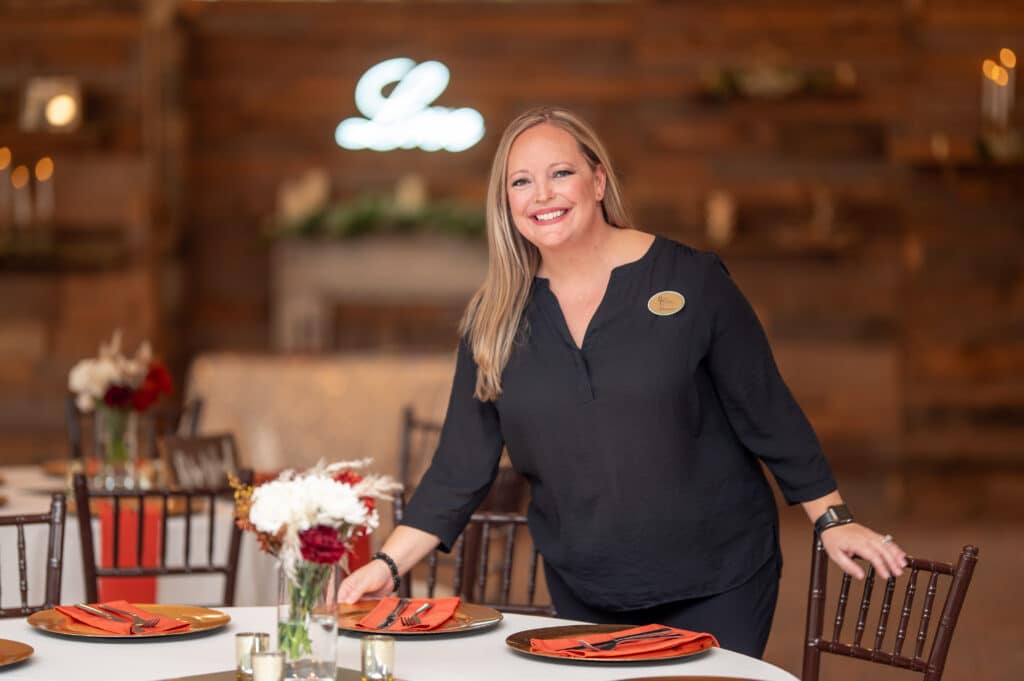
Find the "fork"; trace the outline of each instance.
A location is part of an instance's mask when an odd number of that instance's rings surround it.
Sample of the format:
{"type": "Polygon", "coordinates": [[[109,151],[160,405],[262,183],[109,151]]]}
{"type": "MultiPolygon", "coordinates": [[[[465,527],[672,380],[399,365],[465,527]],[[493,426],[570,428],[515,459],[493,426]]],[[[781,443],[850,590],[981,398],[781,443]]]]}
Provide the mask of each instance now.
{"type": "Polygon", "coordinates": [[[404,626],[413,626],[421,624],[421,621],[419,615],[427,611],[432,607],[432,603],[427,602],[423,604],[418,608],[409,616],[403,616],[400,618],[401,622],[404,626]]]}
{"type": "Polygon", "coordinates": [[[133,623],[132,629],[132,633],[143,633],[143,627],[152,627],[158,624],[160,620],[160,616],[155,616],[149,619],[143,618],[131,612],[105,605],[99,605],[101,609],[111,612],[124,617],[130,618],[133,623]]]}

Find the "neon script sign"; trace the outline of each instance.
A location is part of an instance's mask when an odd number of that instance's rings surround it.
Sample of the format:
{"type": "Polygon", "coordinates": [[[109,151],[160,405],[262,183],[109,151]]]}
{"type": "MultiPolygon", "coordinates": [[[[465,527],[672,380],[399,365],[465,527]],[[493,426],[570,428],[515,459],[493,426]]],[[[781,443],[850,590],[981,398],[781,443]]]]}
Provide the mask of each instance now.
{"type": "Polygon", "coordinates": [[[394,58],[371,67],[358,81],[355,91],[356,106],[365,118],[353,117],[343,121],[336,127],[335,138],[338,145],[347,149],[370,149],[378,151],[419,148],[428,151],[446,150],[450,152],[465,151],[483,138],[485,128],[482,115],[476,110],[466,107],[454,109],[430,105],[447,87],[450,77],[448,68],[440,62],[428,61],[418,64],[409,58],[394,58]],[[397,82],[389,96],[383,95],[383,88],[397,82]]]}

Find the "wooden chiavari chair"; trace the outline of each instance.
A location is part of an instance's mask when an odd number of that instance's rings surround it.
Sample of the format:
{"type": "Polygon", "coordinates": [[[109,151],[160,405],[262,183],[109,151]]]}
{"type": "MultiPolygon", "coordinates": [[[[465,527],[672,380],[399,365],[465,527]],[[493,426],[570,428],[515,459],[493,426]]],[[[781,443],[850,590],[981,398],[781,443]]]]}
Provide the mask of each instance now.
{"type": "Polygon", "coordinates": [[[819,537],[815,533],[813,545],[802,680],[818,681],[821,653],[826,652],[922,673],[925,681],[939,681],[942,676],[951,641],[978,557],[978,549],[970,544],[964,547],[956,565],[911,557],[902,577],[885,581],[874,634],[867,634],[870,645],[864,641],[872,605],[875,577],[873,567],[868,565],[853,630],[845,643],[842,639],[852,579],[849,575],[844,574],[840,585],[830,638],[823,635],[827,593],[827,573],[829,560],[819,537]],[[899,590],[903,593],[894,636],[890,645],[886,641],[897,583],[904,584],[899,590]],[[920,604],[916,601],[921,573],[927,573],[928,579],[920,604]],[[916,634],[907,635],[914,620],[918,623],[916,634]],[[940,588],[945,590],[945,598],[939,597],[940,588]],[[940,586],[947,576],[949,584],[940,586]],[[933,621],[934,631],[928,643],[933,621]]]}

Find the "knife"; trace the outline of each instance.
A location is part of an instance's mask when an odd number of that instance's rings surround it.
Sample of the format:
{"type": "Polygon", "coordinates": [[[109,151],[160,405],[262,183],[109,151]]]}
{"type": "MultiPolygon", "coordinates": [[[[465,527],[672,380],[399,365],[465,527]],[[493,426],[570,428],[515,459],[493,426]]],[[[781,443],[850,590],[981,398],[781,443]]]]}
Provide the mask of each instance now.
{"type": "Polygon", "coordinates": [[[74,604],[75,608],[96,616],[104,618],[110,621],[122,624],[126,624],[131,622],[131,620],[125,617],[117,616],[107,612],[96,609],[84,603],[74,604]]]}
{"type": "Polygon", "coordinates": [[[380,629],[386,629],[392,625],[404,609],[408,606],[410,599],[405,598],[401,598],[396,606],[389,614],[382,623],[375,628],[380,629]]]}
{"type": "Polygon", "coordinates": [[[671,633],[671,628],[665,627],[635,634],[619,636],[603,641],[566,648],[560,649],[560,652],[602,647],[607,646],[607,650],[613,649],[623,642],[635,641],[648,639],[679,638],[682,634],[671,633]]]}

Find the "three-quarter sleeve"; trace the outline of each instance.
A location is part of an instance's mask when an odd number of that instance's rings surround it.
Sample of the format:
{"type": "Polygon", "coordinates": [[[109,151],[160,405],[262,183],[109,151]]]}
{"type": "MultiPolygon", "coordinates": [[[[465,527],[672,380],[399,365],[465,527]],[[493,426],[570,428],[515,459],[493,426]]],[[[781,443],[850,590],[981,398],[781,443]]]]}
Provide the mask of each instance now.
{"type": "Polygon", "coordinates": [[[731,426],[745,447],[766,463],[776,479],[787,502],[791,504],[812,500],[835,490],[836,485],[815,433],[778,371],[764,331],[753,309],[733,281],[725,267],[716,256],[710,256],[705,279],[705,295],[711,320],[707,359],[710,372],[731,426]]]}
{"type": "Polygon", "coordinates": [[[449,551],[476,508],[483,500],[496,476],[503,443],[498,414],[493,402],[482,402],[474,397],[477,368],[467,343],[463,340],[459,345],[455,373],[446,416],[436,453],[407,507],[401,523],[433,534],[440,538],[442,550],[449,551]]]}

